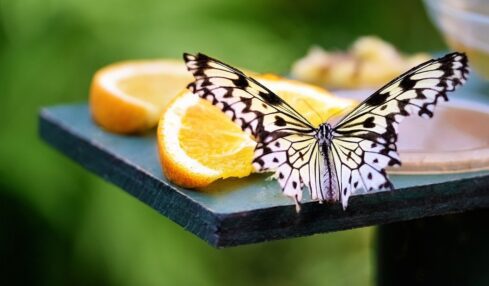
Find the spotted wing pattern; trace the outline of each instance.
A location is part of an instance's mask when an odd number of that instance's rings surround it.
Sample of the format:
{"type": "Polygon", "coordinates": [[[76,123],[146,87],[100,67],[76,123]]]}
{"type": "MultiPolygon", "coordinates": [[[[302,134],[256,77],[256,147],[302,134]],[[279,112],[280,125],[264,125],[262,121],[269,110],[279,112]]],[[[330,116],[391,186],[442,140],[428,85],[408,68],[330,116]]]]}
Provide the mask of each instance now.
{"type": "Polygon", "coordinates": [[[312,193],[313,199],[322,199],[321,179],[317,177],[325,170],[322,164],[315,135],[317,130],[301,115],[274,93],[252,78],[248,77],[237,69],[202,54],[193,55],[183,54],[188,70],[195,76],[195,81],[188,85],[190,90],[219,108],[245,131],[254,136],[257,140],[253,164],[256,170],[263,172],[276,171],[276,177],[284,193],[300,201],[302,196],[302,186],[307,185],[312,193]]]}
{"type": "Polygon", "coordinates": [[[454,91],[456,87],[464,83],[468,74],[467,57],[462,53],[452,53],[438,59],[428,61],[408,71],[392,81],[373,94],[337,123],[333,130],[333,138],[330,147],[339,181],[342,204],[346,207],[349,196],[359,190],[369,191],[374,190],[392,189],[392,185],[386,175],[385,167],[399,165],[401,164],[397,151],[398,126],[402,119],[412,114],[430,118],[433,114],[434,108],[440,99],[448,101],[447,92],[454,91]]]}
{"type": "Polygon", "coordinates": [[[319,151],[317,140],[312,136],[308,135],[286,134],[282,134],[277,137],[276,133],[272,133],[262,141],[258,143],[255,153],[254,166],[261,171],[265,171],[276,170],[276,177],[285,195],[294,198],[298,203],[302,198],[302,189],[305,184],[308,187],[313,199],[323,200],[326,189],[322,187],[324,183],[321,179],[321,175],[328,171],[325,167],[322,157],[319,151]]]}

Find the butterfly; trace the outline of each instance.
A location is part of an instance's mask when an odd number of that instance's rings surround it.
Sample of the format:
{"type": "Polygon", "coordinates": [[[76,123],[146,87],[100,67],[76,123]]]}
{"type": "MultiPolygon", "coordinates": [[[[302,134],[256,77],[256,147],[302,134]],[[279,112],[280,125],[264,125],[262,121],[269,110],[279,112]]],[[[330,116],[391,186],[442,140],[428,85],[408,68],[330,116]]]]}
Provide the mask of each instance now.
{"type": "Polygon", "coordinates": [[[413,68],[388,83],[370,96],[333,125],[327,122],[322,123],[316,128],[303,116],[273,92],[256,80],[246,75],[238,69],[200,53],[195,55],[185,53],[184,58],[188,70],[193,74],[195,81],[187,85],[191,91],[216,106],[245,131],[254,137],[257,143],[254,153],[253,167],[260,172],[274,172],[282,191],[285,195],[293,198],[299,211],[304,185],[308,188],[312,200],[323,202],[341,202],[345,210],[352,194],[377,190],[390,190],[394,189],[385,171],[385,167],[400,166],[401,162],[397,151],[398,125],[406,117],[412,114],[430,118],[433,114],[435,105],[441,100],[448,101],[447,94],[466,81],[468,73],[468,61],[465,54],[454,52],[437,59],[432,59],[413,68]]]}

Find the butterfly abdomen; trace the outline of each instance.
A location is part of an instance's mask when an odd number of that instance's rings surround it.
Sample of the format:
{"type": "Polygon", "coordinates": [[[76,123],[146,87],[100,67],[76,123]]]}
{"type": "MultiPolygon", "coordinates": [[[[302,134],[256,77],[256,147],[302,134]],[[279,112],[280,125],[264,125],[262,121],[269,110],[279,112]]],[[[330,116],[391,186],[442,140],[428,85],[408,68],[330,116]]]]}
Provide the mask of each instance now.
{"type": "Polygon", "coordinates": [[[324,165],[325,167],[322,171],[321,178],[322,180],[320,193],[322,193],[318,197],[319,200],[329,202],[337,202],[339,199],[339,195],[338,182],[335,170],[334,162],[331,155],[330,149],[330,145],[324,142],[320,147],[320,152],[324,161],[324,165]]]}
{"type": "Polygon", "coordinates": [[[334,162],[331,156],[330,147],[331,149],[332,131],[332,126],[328,123],[324,123],[319,126],[316,135],[316,140],[318,141],[320,153],[325,167],[321,170],[320,179],[321,179],[319,192],[317,195],[317,199],[321,201],[331,202],[335,202],[339,200],[338,182],[335,170],[334,162]]]}

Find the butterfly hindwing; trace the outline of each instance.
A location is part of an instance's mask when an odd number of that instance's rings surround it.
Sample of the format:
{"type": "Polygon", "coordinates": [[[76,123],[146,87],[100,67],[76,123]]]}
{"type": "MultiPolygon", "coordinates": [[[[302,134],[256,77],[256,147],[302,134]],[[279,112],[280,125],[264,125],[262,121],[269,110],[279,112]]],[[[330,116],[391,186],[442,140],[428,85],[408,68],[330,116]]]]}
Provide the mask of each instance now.
{"type": "Polygon", "coordinates": [[[397,151],[398,127],[403,118],[412,114],[417,114],[424,117],[432,117],[435,106],[440,99],[449,100],[446,93],[452,91],[459,85],[465,82],[468,72],[466,55],[459,53],[452,53],[438,59],[426,62],[410,70],[392,81],[373,94],[337,123],[333,130],[333,136],[331,150],[334,158],[336,170],[339,180],[342,202],[345,208],[350,195],[360,189],[367,191],[374,190],[391,189],[392,185],[386,175],[384,168],[401,164],[397,151]]]}
{"type": "Polygon", "coordinates": [[[256,169],[262,166],[272,166],[277,170],[275,175],[285,195],[295,198],[298,202],[302,200],[302,187],[307,186],[312,200],[327,201],[332,201],[335,196],[338,196],[337,187],[337,179],[333,169],[329,168],[326,163],[325,158],[320,149],[317,139],[313,136],[292,134],[277,138],[274,134],[270,134],[263,142],[259,142],[255,151],[255,155],[254,164],[256,169]]]}

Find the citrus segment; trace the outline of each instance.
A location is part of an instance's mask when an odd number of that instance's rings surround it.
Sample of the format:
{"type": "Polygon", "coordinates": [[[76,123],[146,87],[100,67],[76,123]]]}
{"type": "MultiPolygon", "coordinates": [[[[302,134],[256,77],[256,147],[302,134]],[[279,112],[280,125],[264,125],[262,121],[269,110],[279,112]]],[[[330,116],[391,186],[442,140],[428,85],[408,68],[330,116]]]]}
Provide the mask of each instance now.
{"type": "Polygon", "coordinates": [[[235,177],[241,177],[249,175],[252,170],[253,153],[256,143],[216,107],[189,91],[185,91],[170,103],[161,118],[157,133],[161,161],[165,175],[176,184],[186,187],[198,187],[205,186],[220,178],[235,177]]]}

